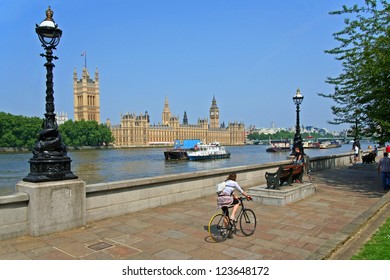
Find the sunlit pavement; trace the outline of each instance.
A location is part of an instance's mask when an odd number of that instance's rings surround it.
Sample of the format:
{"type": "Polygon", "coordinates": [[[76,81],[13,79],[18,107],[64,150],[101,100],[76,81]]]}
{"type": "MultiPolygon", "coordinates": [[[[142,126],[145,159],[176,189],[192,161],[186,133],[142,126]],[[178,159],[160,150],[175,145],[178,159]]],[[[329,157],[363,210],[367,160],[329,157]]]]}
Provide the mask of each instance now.
{"type": "MultiPolygon", "coordinates": [[[[85,227],[35,238],[29,236],[0,241],[0,259],[33,259],[37,260],[100,259],[141,259],[172,260],[203,259],[207,260],[218,259],[251,259],[284,260],[318,259],[329,258],[338,245],[352,239],[360,227],[370,228],[371,224],[377,228],[381,223],[366,223],[380,210],[383,218],[390,217],[390,211],[387,205],[390,200],[390,194],[386,194],[382,189],[380,178],[375,168],[356,168],[344,167],[312,173],[312,181],[316,188],[316,194],[286,206],[267,206],[247,201],[247,207],[253,209],[257,216],[257,227],[254,235],[248,237],[238,234],[224,242],[216,243],[208,236],[207,227],[210,217],[218,211],[216,204],[216,195],[204,198],[175,204],[90,223],[85,227]]],[[[339,254],[337,258],[349,258],[348,254],[339,254]]],[[[351,247],[358,248],[361,244],[355,245],[351,247]]]]}

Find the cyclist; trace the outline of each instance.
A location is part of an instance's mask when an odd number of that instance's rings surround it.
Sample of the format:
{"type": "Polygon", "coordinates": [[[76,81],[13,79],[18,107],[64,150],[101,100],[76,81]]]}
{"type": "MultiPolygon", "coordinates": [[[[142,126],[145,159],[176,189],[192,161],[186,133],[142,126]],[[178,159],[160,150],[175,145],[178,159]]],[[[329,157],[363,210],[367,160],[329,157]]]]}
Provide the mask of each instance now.
{"type": "Polygon", "coordinates": [[[251,200],[252,198],[245,192],[242,189],[236,181],[237,176],[236,173],[230,173],[226,180],[225,179],[226,185],[225,189],[218,195],[217,203],[218,201],[218,206],[222,208],[222,210],[228,214],[227,209],[227,207],[233,205],[232,213],[231,214],[230,219],[236,221],[235,216],[236,213],[239,207],[239,202],[238,197],[234,195],[234,191],[237,189],[241,194],[245,196],[247,200],[251,200]]]}

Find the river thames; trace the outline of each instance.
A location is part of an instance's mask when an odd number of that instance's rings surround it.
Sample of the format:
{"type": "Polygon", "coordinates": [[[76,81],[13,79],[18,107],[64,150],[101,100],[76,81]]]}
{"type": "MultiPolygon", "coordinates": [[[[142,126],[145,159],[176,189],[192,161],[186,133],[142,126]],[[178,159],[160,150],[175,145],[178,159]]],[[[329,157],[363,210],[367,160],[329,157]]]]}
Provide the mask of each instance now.
{"type": "MultiPolygon", "coordinates": [[[[266,153],[267,145],[247,145],[245,146],[230,146],[226,148],[231,151],[231,158],[208,161],[165,161],[163,151],[167,148],[148,148],[85,150],[69,151],[68,154],[72,161],[71,171],[88,184],[116,181],[137,178],[149,177],[221,168],[264,163],[285,160],[290,153],[266,153]]],[[[15,185],[29,174],[29,160],[32,156],[31,152],[24,153],[0,153],[0,195],[5,195],[15,193],[15,185]]],[[[330,149],[306,149],[305,152],[309,157],[321,156],[342,153],[351,151],[351,144],[344,144],[342,147],[330,149]]],[[[365,151],[370,143],[362,143],[362,147],[365,151]]]]}

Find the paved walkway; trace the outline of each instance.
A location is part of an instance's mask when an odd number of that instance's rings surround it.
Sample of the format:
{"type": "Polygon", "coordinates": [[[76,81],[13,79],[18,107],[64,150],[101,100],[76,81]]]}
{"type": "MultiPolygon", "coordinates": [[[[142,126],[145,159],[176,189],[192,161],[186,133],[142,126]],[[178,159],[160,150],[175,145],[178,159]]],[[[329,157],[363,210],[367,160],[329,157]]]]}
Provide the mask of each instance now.
{"type": "Polygon", "coordinates": [[[215,243],[208,237],[207,226],[209,219],[217,210],[215,195],[203,199],[184,202],[90,223],[86,227],[36,238],[30,237],[22,237],[0,242],[0,259],[29,259],[44,260],[91,259],[95,260],[104,259],[177,259],[181,260],[194,259],[246,259],[289,260],[334,258],[348,259],[370,235],[390,214],[388,203],[390,199],[390,193],[386,194],[382,189],[379,176],[374,168],[352,168],[344,167],[311,174],[316,188],[316,194],[285,207],[260,205],[253,202],[247,202],[248,207],[254,210],[258,218],[258,226],[254,235],[249,237],[239,235],[220,243],[215,243]],[[338,246],[343,242],[345,246],[338,246]]]}

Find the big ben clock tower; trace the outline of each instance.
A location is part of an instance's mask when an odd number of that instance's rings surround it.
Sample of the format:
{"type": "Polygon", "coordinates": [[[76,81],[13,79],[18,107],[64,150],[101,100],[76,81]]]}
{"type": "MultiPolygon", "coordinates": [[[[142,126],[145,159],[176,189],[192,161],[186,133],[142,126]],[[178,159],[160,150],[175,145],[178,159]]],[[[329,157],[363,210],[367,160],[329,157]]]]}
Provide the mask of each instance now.
{"type": "Polygon", "coordinates": [[[212,104],[210,108],[210,128],[212,129],[219,128],[219,109],[216,102],[215,96],[213,96],[212,104]]]}

